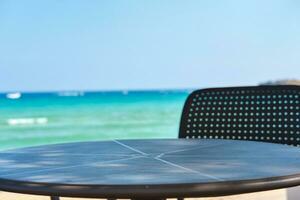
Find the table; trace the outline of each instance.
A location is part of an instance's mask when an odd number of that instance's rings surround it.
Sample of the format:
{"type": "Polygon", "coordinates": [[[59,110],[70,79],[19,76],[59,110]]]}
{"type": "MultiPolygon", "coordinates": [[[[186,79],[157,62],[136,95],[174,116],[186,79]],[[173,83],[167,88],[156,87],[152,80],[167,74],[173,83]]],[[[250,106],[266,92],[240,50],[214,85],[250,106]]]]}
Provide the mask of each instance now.
{"type": "Polygon", "coordinates": [[[285,145],[250,141],[218,140],[156,139],[150,140],[124,140],[102,141],[70,143],[40,146],[10,150],[0,152],[0,190],[30,194],[48,195],[57,200],[55,196],[109,198],[154,199],[161,199],[169,197],[202,197],[228,195],[276,189],[300,185],[300,148],[285,145]]]}

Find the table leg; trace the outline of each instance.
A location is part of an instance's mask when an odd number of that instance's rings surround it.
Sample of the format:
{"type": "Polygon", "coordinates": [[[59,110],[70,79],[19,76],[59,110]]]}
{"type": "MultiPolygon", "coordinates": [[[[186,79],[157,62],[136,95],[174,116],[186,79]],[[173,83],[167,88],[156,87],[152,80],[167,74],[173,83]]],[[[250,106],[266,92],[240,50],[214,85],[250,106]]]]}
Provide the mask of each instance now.
{"type": "Polygon", "coordinates": [[[59,200],[61,199],[57,196],[51,196],[50,199],[53,200],[59,200]]]}

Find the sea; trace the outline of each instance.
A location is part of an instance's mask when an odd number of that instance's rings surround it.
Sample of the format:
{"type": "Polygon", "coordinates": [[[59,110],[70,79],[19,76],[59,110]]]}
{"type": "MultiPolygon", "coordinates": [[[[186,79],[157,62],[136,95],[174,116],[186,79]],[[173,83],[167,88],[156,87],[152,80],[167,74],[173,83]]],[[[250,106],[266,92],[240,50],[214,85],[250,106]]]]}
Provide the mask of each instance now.
{"type": "Polygon", "coordinates": [[[152,91],[130,91],[90,92],[76,91],[33,93],[0,93],[0,150],[37,145],[69,142],[120,139],[173,138],[178,137],[179,123],[184,102],[191,90],[154,90],[152,91]]]}

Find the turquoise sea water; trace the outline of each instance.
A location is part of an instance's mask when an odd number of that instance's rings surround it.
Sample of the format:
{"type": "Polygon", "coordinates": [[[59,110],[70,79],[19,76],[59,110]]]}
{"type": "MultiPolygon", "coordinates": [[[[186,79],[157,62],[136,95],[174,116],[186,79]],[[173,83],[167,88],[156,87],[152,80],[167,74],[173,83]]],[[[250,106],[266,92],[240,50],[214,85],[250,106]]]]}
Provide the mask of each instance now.
{"type": "Polygon", "coordinates": [[[189,91],[135,91],[123,92],[81,92],[25,93],[19,98],[14,97],[9,99],[7,94],[0,94],[0,149],[3,149],[44,144],[76,141],[95,140],[141,138],[174,138],[178,136],[179,122],[183,105],[189,91]]]}

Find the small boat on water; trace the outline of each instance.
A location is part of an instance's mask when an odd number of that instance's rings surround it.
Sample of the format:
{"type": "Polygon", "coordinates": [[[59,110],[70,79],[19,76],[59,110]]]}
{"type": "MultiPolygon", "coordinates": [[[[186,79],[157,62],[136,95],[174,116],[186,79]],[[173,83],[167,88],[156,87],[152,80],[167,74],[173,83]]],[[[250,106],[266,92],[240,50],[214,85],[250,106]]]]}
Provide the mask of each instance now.
{"type": "Polygon", "coordinates": [[[73,97],[80,96],[84,96],[84,92],[80,91],[65,91],[61,92],[58,92],[57,94],[58,96],[67,97],[73,97]]]}
{"type": "Polygon", "coordinates": [[[7,93],[6,96],[8,99],[17,99],[21,98],[22,94],[19,92],[16,92],[12,93],[7,93]]]}

